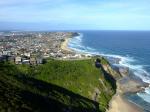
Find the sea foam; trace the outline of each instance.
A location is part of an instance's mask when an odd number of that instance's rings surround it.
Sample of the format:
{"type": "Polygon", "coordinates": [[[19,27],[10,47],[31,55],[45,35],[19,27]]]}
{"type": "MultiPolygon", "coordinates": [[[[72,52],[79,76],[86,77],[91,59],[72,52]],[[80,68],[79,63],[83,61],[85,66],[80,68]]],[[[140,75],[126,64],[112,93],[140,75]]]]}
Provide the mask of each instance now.
{"type": "MultiPolygon", "coordinates": [[[[77,36],[73,37],[68,44],[68,48],[69,47],[74,50],[81,53],[86,53],[92,55],[99,55],[107,57],[120,59],[120,61],[118,65],[121,66],[128,67],[134,74],[135,75],[141,79],[143,79],[141,80],[147,83],[150,83],[150,75],[144,68],[145,65],[138,65],[133,63],[137,61],[137,60],[132,57],[128,56],[124,56],[111,54],[107,54],[102,52],[101,53],[99,49],[97,52],[97,50],[93,48],[88,46],[84,46],[82,40],[84,35],[81,32],[79,36],[77,36]]],[[[145,100],[145,101],[150,103],[150,88],[148,87],[147,89],[146,87],[144,93],[137,93],[138,96],[145,100]]]]}

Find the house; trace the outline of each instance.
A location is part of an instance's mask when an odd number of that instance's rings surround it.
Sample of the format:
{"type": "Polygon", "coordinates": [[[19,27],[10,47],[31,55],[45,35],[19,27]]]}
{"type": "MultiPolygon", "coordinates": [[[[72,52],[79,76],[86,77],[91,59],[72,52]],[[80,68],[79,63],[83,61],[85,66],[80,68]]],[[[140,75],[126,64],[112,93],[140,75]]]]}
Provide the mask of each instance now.
{"type": "Polygon", "coordinates": [[[30,64],[32,65],[36,65],[37,63],[36,58],[32,57],[31,59],[30,57],[30,64]]]}
{"type": "Polygon", "coordinates": [[[30,57],[31,56],[30,53],[24,53],[24,56],[30,57]]]}
{"type": "Polygon", "coordinates": [[[11,55],[11,51],[3,51],[3,55],[9,55],[10,56],[11,55]]]}
{"type": "Polygon", "coordinates": [[[37,65],[38,64],[43,64],[43,59],[41,58],[36,58],[37,65]]]}
{"type": "Polygon", "coordinates": [[[16,56],[18,57],[15,57],[15,63],[18,64],[22,64],[22,58],[20,56],[16,56]]]}

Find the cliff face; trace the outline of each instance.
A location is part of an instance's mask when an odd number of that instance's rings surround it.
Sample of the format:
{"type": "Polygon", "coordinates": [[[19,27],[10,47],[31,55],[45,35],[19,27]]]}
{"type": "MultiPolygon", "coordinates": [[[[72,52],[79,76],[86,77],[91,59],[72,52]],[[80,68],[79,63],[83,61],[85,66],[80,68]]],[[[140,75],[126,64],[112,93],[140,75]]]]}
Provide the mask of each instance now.
{"type": "Polygon", "coordinates": [[[94,112],[105,111],[112,96],[115,94],[116,86],[115,78],[119,77],[118,73],[114,71],[106,60],[102,59],[103,68],[96,68],[94,63],[95,59],[83,60],[69,61],[65,61],[49,59],[47,63],[43,65],[30,67],[25,65],[20,65],[18,66],[7,63],[0,63],[1,67],[0,72],[1,75],[0,80],[0,111],[26,111],[47,112],[51,111],[56,112],[67,112],[65,111],[74,112],[80,112],[84,111],[89,112],[94,112]]]}
{"type": "Polygon", "coordinates": [[[113,76],[113,78],[117,80],[117,79],[121,77],[121,75],[119,71],[118,72],[112,68],[110,64],[104,64],[103,66],[104,70],[108,72],[109,74],[109,75],[113,76]]]}

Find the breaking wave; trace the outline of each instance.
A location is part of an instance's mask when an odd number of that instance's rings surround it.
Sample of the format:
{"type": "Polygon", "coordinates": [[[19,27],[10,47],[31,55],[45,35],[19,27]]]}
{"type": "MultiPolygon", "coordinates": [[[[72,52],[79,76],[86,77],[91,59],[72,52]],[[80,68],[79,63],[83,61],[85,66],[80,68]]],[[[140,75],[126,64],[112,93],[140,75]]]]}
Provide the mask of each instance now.
{"type": "MultiPolygon", "coordinates": [[[[143,82],[150,83],[150,75],[144,68],[145,66],[149,66],[147,65],[138,65],[134,63],[139,60],[134,59],[134,57],[126,56],[117,55],[104,53],[101,51],[97,49],[91,48],[93,47],[85,46],[83,44],[83,35],[81,32],[79,36],[77,36],[73,37],[68,44],[68,47],[78,52],[83,53],[89,54],[92,55],[98,55],[105,56],[111,58],[115,58],[120,60],[119,65],[123,66],[128,67],[131,69],[134,74],[135,75],[141,79],[142,79],[143,82]]],[[[147,102],[149,102],[150,104],[150,87],[147,88],[146,87],[144,92],[137,93],[137,95],[147,102]]]]}

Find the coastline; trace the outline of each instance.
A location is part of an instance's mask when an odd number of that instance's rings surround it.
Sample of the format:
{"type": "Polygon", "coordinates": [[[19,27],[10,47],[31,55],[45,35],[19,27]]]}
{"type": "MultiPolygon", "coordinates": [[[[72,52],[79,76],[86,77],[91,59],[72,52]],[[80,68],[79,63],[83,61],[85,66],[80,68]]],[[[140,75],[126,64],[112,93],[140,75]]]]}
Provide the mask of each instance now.
{"type": "MultiPolygon", "coordinates": [[[[143,90],[143,88],[147,86],[145,83],[134,80],[134,79],[126,74],[120,74],[123,76],[119,79],[117,79],[117,86],[116,93],[112,98],[109,103],[109,106],[107,110],[105,111],[108,112],[144,112],[144,110],[135,104],[131,102],[126,98],[125,97],[124,95],[127,93],[136,93],[143,90]]],[[[76,52],[68,47],[68,42],[69,42],[71,38],[70,37],[66,37],[64,42],[61,43],[61,49],[68,52],[73,52],[71,53],[76,52]]],[[[82,53],[80,54],[84,55],[86,54],[82,53]]],[[[85,57],[84,59],[86,59],[85,57]]]]}
{"type": "Polygon", "coordinates": [[[141,108],[130,102],[121,95],[119,93],[117,96],[117,93],[114,97],[113,95],[113,98],[111,102],[110,101],[111,105],[108,111],[106,112],[143,112],[143,110],[141,108]]]}
{"type": "Polygon", "coordinates": [[[109,108],[108,108],[107,112],[144,112],[144,110],[135,104],[131,102],[126,98],[125,98],[124,94],[127,93],[135,93],[139,91],[142,91],[142,87],[139,86],[143,86],[137,82],[133,81],[135,80],[129,79],[128,80],[126,83],[122,84],[121,81],[122,80],[124,80],[122,77],[120,81],[119,79],[117,82],[117,88],[116,93],[112,98],[112,99],[109,104],[109,108]]]}
{"type": "Polygon", "coordinates": [[[71,38],[70,37],[66,37],[64,41],[61,43],[61,48],[60,46],[61,50],[63,50],[69,52],[73,52],[73,50],[71,50],[68,46],[68,44],[71,38]]]}
{"type": "Polygon", "coordinates": [[[80,53],[68,47],[68,44],[71,39],[72,38],[75,36],[70,36],[72,37],[68,36],[66,37],[65,37],[63,42],[61,43],[60,48],[60,50],[65,54],[70,55],[72,56],[69,56],[73,58],[65,58],[66,61],[66,59],[69,60],[73,60],[71,59],[75,60],[78,60],[91,59],[92,56],[86,53],[80,53]]]}
{"type": "MultiPolygon", "coordinates": [[[[132,74],[129,73],[129,70],[128,73],[123,73],[125,72],[119,73],[123,76],[121,78],[117,80],[117,85],[116,94],[114,95],[109,103],[109,107],[107,111],[108,112],[144,112],[144,109],[132,102],[127,99],[126,95],[129,94],[138,93],[136,92],[144,91],[144,87],[145,88],[149,86],[149,84],[144,82],[132,74]]],[[[125,68],[124,69],[126,72],[125,68]]]]}

